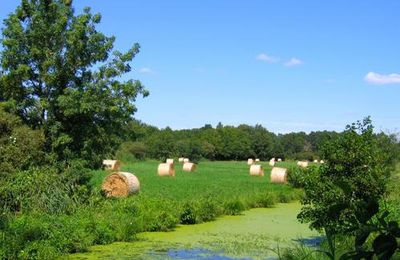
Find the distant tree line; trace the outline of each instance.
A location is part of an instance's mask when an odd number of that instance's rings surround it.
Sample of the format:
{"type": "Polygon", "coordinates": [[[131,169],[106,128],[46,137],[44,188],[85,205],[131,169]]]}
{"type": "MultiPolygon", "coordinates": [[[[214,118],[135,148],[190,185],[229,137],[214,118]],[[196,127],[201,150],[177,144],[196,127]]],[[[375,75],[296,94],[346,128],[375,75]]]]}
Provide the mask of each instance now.
{"type": "MultiPolygon", "coordinates": [[[[187,157],[195,161],[200,159],[217,160],[244,160],[248,158],[258,158],[262,160],[268,160],[273,157],[285,159],[308,160],[321,159],[321,150],[322,146],[325,142],[337,139],[342,133],[331,131],[314,131],[308,134],[304,132],[281,134],[276,134],[267,130],[266,128],[260,125],[251,126],[243,124],[236,127],[219,124],[215,127],[207,124],[200,128],[181,130],[173,130],[168,127],[164,129],[160,129],[143,123],[139,121],[134,121],[129,124],[127,132],[129,133],[126,141],[121,146],[117,154],[118,158],[135,159],[152,158],[162,160],[168,157],[187,157]]],[[[395,135],[391,136],[382,133],[375,136],[381,138],[383,143],[396,143],[395,135]]]]}

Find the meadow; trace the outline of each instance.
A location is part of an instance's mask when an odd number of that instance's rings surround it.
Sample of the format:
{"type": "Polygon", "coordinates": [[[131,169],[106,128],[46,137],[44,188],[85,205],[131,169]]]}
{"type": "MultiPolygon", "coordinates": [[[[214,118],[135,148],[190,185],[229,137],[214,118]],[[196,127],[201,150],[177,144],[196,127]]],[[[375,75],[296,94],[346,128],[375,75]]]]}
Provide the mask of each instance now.
{"type": "MultiPolygon", "coordinates": [[[[87,187],[88,191],[79,193],[88,198],[73,197],[74,200],[85,200],[85,204],[73,203],[70,210],[58,214],[33,211],[16,218],[11,218],[2,224],[3,228],[0,235],[2,239],[0,254],[6,258],[22,258],[53,259],[66,253],[86,252],[90,246],[106,244],[118,241],[136,241],[138,233],[149,231],[167,231],[172,230],[179,224],[194,224],[211,221],[222,215],[237,215],[250,208],[265,207],[272,207],[279,202],[287,202],[299,199],[301,191],[286,185],[273,184],[269,183],[269,173],[271,168],[266,163],[262,163],[265,167],[265,177],[259,177],[249,176],[249,167],[245,161],[214,162],[208,161],[200,162],[196,172],[183,172],[181,166],[176,164],[176,177],[158,177],[156,171],[159,162],[154,160],[127,162],[121,170],[133,173],[139,178],[141,186],[140,193],[124,198],[105,198],[101,191],[101,185],[104,178],[109,173],[103,170],[90,171],[91,178],[87,187]]],[[[282,163],[282,166],[292,164],[282,163]]]]}
{"type": "MultiPolygon", "coordinates": [[[[175,202],[183,202],[213,197],[212,199],[223,204],[232,201],[240,201],[247,208],[254,207],[255,198],[261,194],[275,194],[277,197],[273,200],[271,205],[276,202],[284,202],[292,200],[295,195],[295,191],[287,185],[270,184],[269,179],[269,174],[272,168],[265,162],[259,163],[264,166],[265,176],[263,177],[249,176],[249,166],[243,161],[202,161],[195,172],[183,172],[181,163],[175,163],[175,177],[165,176],[161,177],[157,175],[157,167],[160,162],[153,160],[131,162],[123,165],[121,171],[131,172],[139,178],[141,185],[140,193],[136,197],[139,199],[168,199],[175,202]]],[[[90,183],[94,189],[100,188],[101,184],[108,172],[106,171],[94,171],[90,183]]],[[[294,166],[293,162],[282,162],[278,164],[283,167],[294,166]]]]}

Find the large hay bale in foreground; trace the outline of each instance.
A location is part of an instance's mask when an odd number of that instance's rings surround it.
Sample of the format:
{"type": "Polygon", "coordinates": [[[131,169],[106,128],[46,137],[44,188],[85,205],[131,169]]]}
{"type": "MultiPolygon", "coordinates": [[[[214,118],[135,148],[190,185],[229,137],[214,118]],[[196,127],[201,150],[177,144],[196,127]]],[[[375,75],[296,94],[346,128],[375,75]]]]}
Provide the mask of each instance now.
{"type": "Polygon", "coordinates": [[[140,183],[137,177],[131,173],[125,172],[116,172],[107,176],[104,180],[102,185],[102,189],[105,193],[107,197],[126,197],[131,194],[139,192],[140,188],[140,183]]]}
{"type": "Polygon", "coordinates": [[[262,165],[258,165],[254,164],[250,166],[250,175],[253,176],[264,176],[264,171],[262,165]]]}
{"type": "Polygon", "coordinates": [[[287,183],[287,170],[286,168],[274,167],[273,168],[271,171],[270,180],[271,183],[287,183]]]}
{"type": "Polygon", "coordinates": [[[188,162],[189,163],[184,163],[183,166],[183,171],[188,172],[193,172],[195,171],[197,167],[196,164],[188,162]]]}
{"type": "Polygon", "coordinates": [[[158,167],[158,175],[161,176],[175,176],[174,164],[164,163],[160,163],[158,167]]]}
{"type": "Polygon", "coordinates": [[[120,161],[116,160],[103,160],[102,164],[104,165],[106,170],[111,170],[116,171],[120,170],[120,161]]]}
{"type": "Polygon", "coordinates": [[[249,158],[247,162],[248,165],[252,165],[254,163],[253,159],[249,158]]]}
{"type": "Polygon", "coordinates": [[[298,160],[297,165],[304,168],[308,167],[308,161],[299,161],[298,160]]]}
{"type": "Polygon", "coordinates": [[[178,157],[178,162],[181,163],[183,163],[185,158],[181,157],[179,159],[178,157]]]}
{"type": "Polygon", "coordinates": [[[174,159],[166,159],[166,163],[171,164],[175,163],[174,162],[174,159]]]}

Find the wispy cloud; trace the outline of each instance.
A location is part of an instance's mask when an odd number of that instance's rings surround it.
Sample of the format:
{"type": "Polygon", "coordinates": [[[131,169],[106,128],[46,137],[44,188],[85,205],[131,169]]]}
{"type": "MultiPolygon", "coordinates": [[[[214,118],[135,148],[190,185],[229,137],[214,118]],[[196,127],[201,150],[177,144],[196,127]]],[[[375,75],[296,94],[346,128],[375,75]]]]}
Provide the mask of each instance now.
{"type": "Polygon", "coordinates": [[[300,65],[304,63],[303,61],[297,58],[294,57],[292,58],[288,61],[283,64],[288,67],[296,66],[300,65]]]}
{"type": "Polygon", "coordinates": [[[155,71],[147,67],[144,67],[139,69],[139,73],[146,74],[154,74],[155,72],[155,71]]]}
{"type": "Polygon", "coordinates": [[[256,59],[262,61],[270,63],[274,63],[279,61],[279,58],[270,56],[264,53],[260,53],[262,54],[257,55],[256,59]]]}
{"type": "Polygon", "coordinates": [[[368,72],[364,78],[365,81],[372,84],[382,85],[389,84],[400,84],[400,74],[394,74],[396,73],[390,74],[381,74],[373,72],[368,72]]]}

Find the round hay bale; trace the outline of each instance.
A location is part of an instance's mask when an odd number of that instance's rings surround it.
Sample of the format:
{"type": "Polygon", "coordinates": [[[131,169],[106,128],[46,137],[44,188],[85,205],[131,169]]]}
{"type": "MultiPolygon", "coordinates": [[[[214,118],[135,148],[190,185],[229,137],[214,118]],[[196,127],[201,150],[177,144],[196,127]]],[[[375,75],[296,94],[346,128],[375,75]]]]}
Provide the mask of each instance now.
{"type": "Polygon", "coordinates": [[[254,164],[250,166],[250,175],[253,176],[264,176],[264,171],[262,165],[258,165],[254,164]]]}
{"type": "Polygon", "coordinates": [[[255,159],[255,162],[260,162],[260,159],[256,158],[258,159],[255,159]]]}
{"type": "Polygon", "coordinates": [[[184,161],[184,159],[185,158],[182,157],[178,158],[178,162],[181,163],[185,162],[184,161]]]}
{"type": "Polygon", "coordinates": [[[287,183],[287,170],[286,168],[274,167],[273,167],[271,171],[270,180],[271,183],[287,183]]]}
{"type": "Polygon", "coordinates": [[[318,163],[318,160],[316,159],[312,161],[315,163],[318,163]]]}
{"type": "Polygon", "coordinates": [[[269,161],[269,164],[272,168],[275,164],[275,159],[274,158],[269,161]]]}
{"type": "Polygon", "coordinates": [[[174,164],[164,163],[160,163],[158,167],[158,175],[161,176],[175,176],[174,164]]]}
{"type": "Polygon", "coordinates": [[[183,171],[188,172],[193,172],[195,171],[197,167],[196,164],[188,162],[189,163],[184,163],[183,166],[183,171]]]}
{"type": "Polygon", "coordinates": [[[304,168],[308,167],[308,161],[299,161],[298,160],[297,165],[304,168]]]}
{"type": "Polygon", "coordinates": [[[188,163],[189,161],[189,159],[188,158],[184,158],[183,161],[183,163],[188,163]]]}
{"type": "Polygon", "coordinates": [[[280,162],[283,160],[280,158],[278,158],[277,161],[280,162]]]}
{"type": "Polygon", "coordinates": [[[131,173],[125,172],[116,172],[107,176],[104,180],[102,185],[102,189],[105,193],[107,197],[127,197],[128,195],[138,193],[140,189],[140,183],[137,177],[131,173]]]}
{"type": "Polygon", "coordinates": [[[108,170],[119,171],[120,169],[120,161],[116,160],[103,160],[102,164],[103,164],[106,170],[108,170]]]}
{"type": "Polygon", "coordinates": [[[175,163],[174,162],[174,159],[166,159],[166,163],[171,164],[175,163]]]}
{"type": "Polygon", "coordinates": [[[320,160],[320,163],[323,164],[325,162],[322,160],[320,160]]]}
{"type": "Polygon", "coordinates": [[[252,165],[254,163],[253,159],[249,158],[247,162],[248,165],[252,165]]]}

